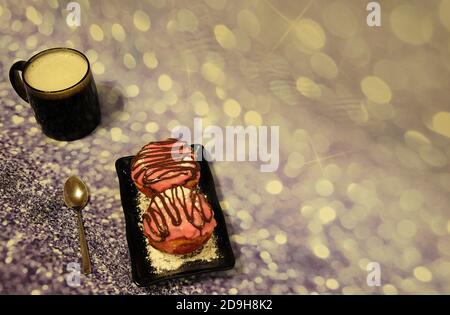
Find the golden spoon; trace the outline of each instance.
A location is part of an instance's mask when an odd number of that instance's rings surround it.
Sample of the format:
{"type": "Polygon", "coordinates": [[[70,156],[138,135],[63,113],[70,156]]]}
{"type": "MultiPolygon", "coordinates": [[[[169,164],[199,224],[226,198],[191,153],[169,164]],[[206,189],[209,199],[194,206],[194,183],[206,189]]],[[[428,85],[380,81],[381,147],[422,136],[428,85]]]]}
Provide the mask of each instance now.
{"type": "Polygon", "coordinates": [[[75,176],[70,176],[66,181],[64,187],[64,201],[67,207],[72,208],[77,211],[78,224],[78,228],[82,258],[82,270],[84,274],[90,274],[92,271],[89,254],[88,246],[86,240],[82,217],[82,210],[88,202],[89,198],[89,194],[88,189],[85,183],[79,178],[75,176]]]}

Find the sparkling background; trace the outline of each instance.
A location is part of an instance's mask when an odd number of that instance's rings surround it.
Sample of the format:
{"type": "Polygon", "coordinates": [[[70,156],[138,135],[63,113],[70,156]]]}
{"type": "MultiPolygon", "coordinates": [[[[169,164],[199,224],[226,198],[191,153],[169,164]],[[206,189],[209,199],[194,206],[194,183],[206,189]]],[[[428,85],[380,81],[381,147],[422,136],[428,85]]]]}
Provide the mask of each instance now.
{"type": "Polygon", "coordinates": [[[366,23],[366,1],[318,1],[230,0],[180,1],[162,0],[134,1],[78,1],[81,6],[81,27],[71,29],[66,23],[68,1],[22,1],[0,0],[0,104],[2,112],[0,119],[0,293],[48,294],[53,293],[269,293],[278,294],[341,293],[345,294],[450,293],[450,145],[450,1],[382,1],[382,27],[369,28],[366,23]],[[261,173],[257,162],[217,162],[212,166],[238,262],[234,270],[171,281],[142,290],[131,282],[124,222],[114,164],[116,158],[136,152],[146,142],[168,137],[172,128],[180,124],[193,127],[193,117],[203,117],[203,125],[280,125],[280,167],[276,173],[261,173]],[[55,142],[43,136],[29,106],[14,93],[8,79],[8,70],[14,61],[31,57],[36,52],[54,46],[74,47],[86,53],[91,63],[102,101],[103,123],[93,134],[77,142],[55,142]],[[91,187],[92,199],[84,214],[94,271],[78,288],[70,288],[65,281],[67,263],[80,261],[75,215],[62,202],[62,185],[70,174],[79,174],[91,187]],[[380,262],[382,275],[380,287],[368,287],[366,265],[371,261],[380,262]]]}

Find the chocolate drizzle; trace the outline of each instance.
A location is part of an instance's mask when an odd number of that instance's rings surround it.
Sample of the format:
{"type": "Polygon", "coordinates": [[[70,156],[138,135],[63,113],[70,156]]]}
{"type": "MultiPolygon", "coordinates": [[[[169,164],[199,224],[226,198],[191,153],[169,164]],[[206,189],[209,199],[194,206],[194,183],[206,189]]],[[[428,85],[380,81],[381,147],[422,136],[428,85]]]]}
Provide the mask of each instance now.
{"type": "Polygon", "coordinates": [[[147,233],[144,228],[144,234],[152,240],[156,242],[163,242],[170,234],[169,227],[165,213],[173,226],[179,226],[182,222],[182,216],[180,208],[188,222],[202,233],[203,227],[213,219],[213,213],[203,196],[199,196],[199,192],[190,189],[187,197],[182,187],[176,187],[167,190],[162,193],[156,194],[151,200],[148,208],[142,219],[148,226],[150,233],[147,233]],[[209,209],[209,215],[205,213],[205,209],[209,209]],[[154,227],[151,225],[154,221],[154,227]]]}
{"type": "Polygon", "coordinates": [[[195,179],[199,172],[199,165],[195,160],[192,148],[188,146],[183,142],[173,138],[170,138],[166,140],[157,142],[152,142],[143,147],[133,159],[131,163],[131,168],[134,181],[141,184],[145,188],[155,193],[159,193],[151,186],[158,182],[175,178],[181,175],[187,175],[187,178],[182,185],[187,183],[190,179],[195,179]],[[140,182],[141,175],[143,175],[140,182]]]}

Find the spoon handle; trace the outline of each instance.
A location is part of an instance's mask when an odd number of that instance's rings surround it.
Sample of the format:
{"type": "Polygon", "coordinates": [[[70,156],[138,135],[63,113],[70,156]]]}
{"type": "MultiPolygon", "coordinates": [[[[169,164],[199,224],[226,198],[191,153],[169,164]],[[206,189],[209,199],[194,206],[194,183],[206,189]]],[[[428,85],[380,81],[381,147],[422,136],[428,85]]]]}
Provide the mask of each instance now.
{"type": "Polygon", "coordinates": [[[81,210],[77,210],[78,225],[78,229],[80,241],[80,245],[82,258],[82,270],[85,275],[92,273],[92,269],[89,254],[88,246],[86,240],[81,210]]]}

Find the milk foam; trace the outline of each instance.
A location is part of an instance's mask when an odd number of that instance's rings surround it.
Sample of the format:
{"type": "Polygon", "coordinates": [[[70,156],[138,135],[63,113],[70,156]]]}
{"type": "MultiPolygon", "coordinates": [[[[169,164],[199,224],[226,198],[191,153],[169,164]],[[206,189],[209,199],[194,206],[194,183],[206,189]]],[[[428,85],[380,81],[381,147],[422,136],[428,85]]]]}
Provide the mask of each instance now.
{"type": "Polygon", "coordinates": [[[73,86],[80,82],[85,75],[88,69],[87,61],[82,56],[75,52],[68,50],[55,50],[44,53],[33,60],[26,70],[24,76],[26,82],[31,86],[36,89],[44,91],[59,91],[73,86]]]}

